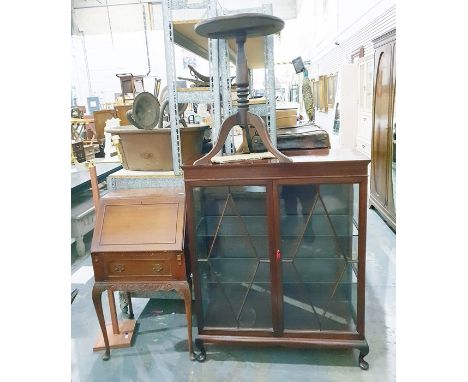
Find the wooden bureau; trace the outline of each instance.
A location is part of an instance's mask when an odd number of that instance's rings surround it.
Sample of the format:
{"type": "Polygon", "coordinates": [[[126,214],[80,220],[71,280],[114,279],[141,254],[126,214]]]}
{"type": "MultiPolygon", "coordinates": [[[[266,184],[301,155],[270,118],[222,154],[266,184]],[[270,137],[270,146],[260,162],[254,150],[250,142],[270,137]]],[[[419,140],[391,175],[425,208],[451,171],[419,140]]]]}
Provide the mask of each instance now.
{"type": "MultiPolygon", "coordinates": [[[[158,188],[160,189],[123,190],[110,193],[100,200],[92,242],[91,253],[95,279],[92,296],[104,340],[105,353],[103,359],[108,359],[110,355],[109,339],[102,308],[101,295],[104,290],[128,292],[128,298],[132,292],[173,290],[184,297],[188,326],[189,351],[192,355],[191,320],[191,295],[187,278],[184,251],[185,203],[184,191],[182,188],[158,188]]],[[[134,317],[129,297],[130,318],[134,317]]]]}

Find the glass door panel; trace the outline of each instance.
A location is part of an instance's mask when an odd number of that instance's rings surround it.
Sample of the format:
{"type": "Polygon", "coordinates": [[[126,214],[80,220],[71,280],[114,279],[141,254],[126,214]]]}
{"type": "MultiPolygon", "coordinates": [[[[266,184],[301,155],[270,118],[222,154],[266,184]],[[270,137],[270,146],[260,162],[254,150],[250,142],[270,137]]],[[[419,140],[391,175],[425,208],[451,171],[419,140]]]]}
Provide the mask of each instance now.
{"type": "Polygon", "coordinates": [[[193,188],[193,197],[197,267],[201,293],[202,312],[204,327],[272,329],[271,290],[268,228],[266,186],[211,186],[193,188]]]}
{"type": "Polygon", "coordinates": [[[283,294],[283,317],[285,330],[327,330],[356,331],[357,279],[358,199],[359,189],[357,184],[304,184],[300,185],[279,185],[280,242],[283,294]]]}

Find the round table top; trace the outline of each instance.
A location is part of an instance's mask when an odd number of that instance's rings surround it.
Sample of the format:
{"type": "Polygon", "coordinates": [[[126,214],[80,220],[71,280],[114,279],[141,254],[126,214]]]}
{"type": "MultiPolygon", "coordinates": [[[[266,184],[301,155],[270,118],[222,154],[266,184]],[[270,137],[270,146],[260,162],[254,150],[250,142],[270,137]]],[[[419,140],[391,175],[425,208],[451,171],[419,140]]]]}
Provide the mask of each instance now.
{"type": "Polygon", "coordinates": [[[284,21],[277,17],[259,13],[244,13],[240,14],[227,16],[220,16],[212,18],[199,22],[194,28],[197,33],[202,36],[214,39],[224,39],[235,38],[239,36],[253,37],[264,36],[276,33],[283,29],[284,25],[284,21]]]}

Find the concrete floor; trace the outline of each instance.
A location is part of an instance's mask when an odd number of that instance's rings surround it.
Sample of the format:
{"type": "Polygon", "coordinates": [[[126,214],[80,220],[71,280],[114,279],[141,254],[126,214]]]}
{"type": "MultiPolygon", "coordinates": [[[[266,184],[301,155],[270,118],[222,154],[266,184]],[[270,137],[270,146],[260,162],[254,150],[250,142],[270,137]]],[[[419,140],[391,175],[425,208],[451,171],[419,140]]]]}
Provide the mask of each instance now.
{"type": "MultiPolygon", "coordinates": [[[[370,348],[370,353],[366,358],[370,366],[369,371],[362,371],[357,364],[357,350],[331,350],[241,347],[207,345],[207,360],[203,363],[190,361],[187,350],[184,308],[182,300],[150,300],[142,298],[134,298],[134,310],[138,323],[133,347],[111,351],[110,361],[102,361],[101,352],[93,353],[92,349],[99,327],[91,299],[93,276],[89,254],[83,259],[76,259],[72,266],[72,290],[78,287],[79,293],[71,307],[72,319],[71,325],[72,381],[97,381],[101,382],[112,381],[162,381],[166,382],[175,381],[253,381],[260,382],[289,381],[380,381],[395,381],[395,235],[374,210],[369,210],[368,217],[366,303],[366,335],[370,348]]],[[[108,306],[106,293],[103,293],[103,307],[108,306]]],[[[196,335],[196,323],[192,332],[196,335]]],[[[110,320],[106,311],[106,322],[110,320]]]]}

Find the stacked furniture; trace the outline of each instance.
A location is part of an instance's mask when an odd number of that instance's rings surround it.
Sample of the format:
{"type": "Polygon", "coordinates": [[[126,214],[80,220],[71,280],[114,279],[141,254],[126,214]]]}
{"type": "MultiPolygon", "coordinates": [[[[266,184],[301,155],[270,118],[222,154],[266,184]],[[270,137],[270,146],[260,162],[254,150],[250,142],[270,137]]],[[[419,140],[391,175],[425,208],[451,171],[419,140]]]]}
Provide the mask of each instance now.
{"type": "Polygon", "coordinates": [[[284,23],[276,17],[256,14],[215,17],[197,25],[196,31],[211,38],[235,38],[238,46],[236,83],[239,100],[239,111],[224,121],[217,141],[211,152],[191,165],[183,165],[187,207],[187,224],[196,306],[198,333],[195,343],[200,351],[196,358],[202,362],[206,357],[205,343],[220,343],[291,346],[311,346],[360,349],[359,364],[363,370],[369,367],[364,358],[370,351],[365,337],[365,252],[366,238],[368,159],[363,155],[353,151],[322,149],[279,152],[271,143],[261,118],[249,112],[244,43],[248,36],[268,35],[282,29],[284,23]],[[250,160],[220,164],[215,157],[234,124],[243,127],[254,126],[272,159],[250,160]]]}
{"type": "Polygon", "coordinates": [[[117,118],[117,117],[116,113],[114,109],[105,109],[101,110],[98,110],[93,113],[94,117],[94,121],[96,133],[98,141],[101,141],[105,137],[104,133],[105,125],[106,127],[106,122],[108,119],[117,118]]]}
{"type": "MultiPolygon", "coordinates": [[[[187,274],[191,273],[195,295],[198,332],[195,342],[199,352],[191,357],[201,362],[206,360],[206,343],[247,344],[260,346],[355,348],[359,350],[359,367],[367,370],[369,366],[364,358],[370,350],[365,337],[365,275],[368,169],[369,159],[355,151],[330,149],[328,139],[316,139],[327,148],[278,151],[262,118],[249,111],[249,84],[245,46],[246,38],[270,36],[283,28],[284,22],[279,18],[263,14],[242,14],[233,16],[220,16],[198,23],[195,32],[212,40],[234,38],[237,46],[237,112],[227,117],[220,127],[216,142],[208,154],[190,164],[183,165],[185,194],[178,188],[164,187],[151,190],[122,190],[101,199],[92,246],[92,257],[95,279],[92,295],[103,336],[105,359],[109,359],[109,330],[105,324],[102,310],[101,292],[119,290],[128,293],[174,289],[184,296],[188,326],[189,351],[192,355],[190,293],[187,274]],[[248,137],[251,126],[268,152],[218,157],[233,126],[240,126],[248,137]],[[185,266],[184,252],[190,259],[190,272],[185,266]]],[[[172,113],[176,112],[177,94],[174,88],[169,91],[172,113]]],[[[115,304],[110,293],[111,317],[115,317],[115,304]]],[[[168,20],[167,4],[163,3],[164,20],[168,20]]],[[[175,156],[173,173],[177,174],[175,156]]],[[[133,314],[129,297],[130,316],[133,314]]]]}
{"type": "Polygon", "coordinates": [[[144,76],[140,75],[134,75],[131,73],[125,73],[121,74],[115,74],[120,80],[121,84],[122,96],[124,105],[127,99],[125,98],[129,99],[134,100],[137,94],[144,91],[144,76]],[[129,97],[130,93],[132,95],[129,97]]]}

